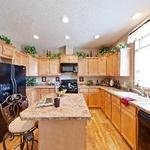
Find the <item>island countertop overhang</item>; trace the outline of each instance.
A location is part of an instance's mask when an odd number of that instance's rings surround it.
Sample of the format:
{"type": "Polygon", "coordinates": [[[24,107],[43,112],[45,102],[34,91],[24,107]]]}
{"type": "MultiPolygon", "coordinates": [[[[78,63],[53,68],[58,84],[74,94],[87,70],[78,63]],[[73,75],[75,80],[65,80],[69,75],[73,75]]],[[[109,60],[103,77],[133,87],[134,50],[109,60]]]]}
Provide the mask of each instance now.
{"type": "MultiPolygon", "coordinates": [[[[84,99],[83,95],[81,94],[65,94],[65,96],[60,98],[60,107],[56,108],[54,106],[44,107],[40,107],[38,108],[35,104],[27,108],[27,109],[20,113],[20,115],[21,119],[26,120],[40,120],[44,119],[51,120],[87,120],[91,118],[91,115],[84,99]]],[[[45,97],[52,97],[52,95],[50,94],[45,97]]]]}

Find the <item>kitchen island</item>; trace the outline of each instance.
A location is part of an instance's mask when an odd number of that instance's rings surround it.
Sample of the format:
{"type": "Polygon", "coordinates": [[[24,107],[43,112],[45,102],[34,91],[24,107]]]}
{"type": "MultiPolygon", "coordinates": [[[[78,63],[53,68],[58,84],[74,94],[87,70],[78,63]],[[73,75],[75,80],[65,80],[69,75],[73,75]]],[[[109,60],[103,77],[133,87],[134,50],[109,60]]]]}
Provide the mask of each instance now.
{"type": "MultiPolygon", "coordinates": [[[[86,128],[87,120],[91,118],[91,115],[89,111],[83,96],[82,94],[66,94],[65,96],[60,98],[60,107],[56,108],[54,106],[44,107],[39,107],[35,104],[31,106],[25,110],[20,114],[21,119],[26,120],[38,120],[39,126],[38,125],[39,131],[39,150],[51,150],[49,149],[56,150],[86,150],[86,128]]],[[[52,94],[45,96],[48,97],[53,97],[53,95],[52,94]]]]}

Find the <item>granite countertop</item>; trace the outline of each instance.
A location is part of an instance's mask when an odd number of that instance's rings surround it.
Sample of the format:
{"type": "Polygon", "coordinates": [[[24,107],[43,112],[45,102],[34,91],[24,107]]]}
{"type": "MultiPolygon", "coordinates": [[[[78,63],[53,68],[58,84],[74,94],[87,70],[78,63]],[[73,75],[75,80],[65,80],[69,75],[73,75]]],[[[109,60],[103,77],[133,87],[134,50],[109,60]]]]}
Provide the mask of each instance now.
{"type": "Polygon", "coordinates": [[[150,98],[143,97],[138,95],[138,94],[131,92],[124,91],[120,89],[116,89],[111,87],[101,86],[93,86],[79,85],[79,88],[97,88],[102,89],[110,93],[115,96],[120,97],[118,98],[129,97],[133,99],[134,99],[134,101],[130,101],[129,104],[133,105],[139,109],[140,109],[150,114],[150,98]]]}
{"type": "Polygon", "coordinates": [[[55,88],[55,86],[51,85],[38,85],[34,86],[26,86],[26,90],[31,90],[37,88],[55,88]]]}
{"type": "MultiPolygon", "coordinates": [[[[41,107],[37,108],[35,104],[31,106],[22,112],[21,113],[20,115],[21,119],[32,120],[39,120],[43,119],[56,120],[86,120],[91,118],[91,115],[84,99],[83,95],[81,94],[65,94],[65,96],[60,98],[60,107],[56,108],[53,106],[45,107],[41,107]]],[[[50,94],[45,97],[53,97],[53,94],[50,94]]]]}

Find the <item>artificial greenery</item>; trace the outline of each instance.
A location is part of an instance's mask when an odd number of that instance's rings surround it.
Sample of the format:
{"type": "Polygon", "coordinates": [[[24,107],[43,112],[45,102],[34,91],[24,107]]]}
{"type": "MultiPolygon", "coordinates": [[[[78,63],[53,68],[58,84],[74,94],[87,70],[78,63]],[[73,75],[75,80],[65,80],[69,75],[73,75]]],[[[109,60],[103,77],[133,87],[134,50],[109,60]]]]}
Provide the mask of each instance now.
{"type": "Polygon", "coordinates": [[[87,54],[85,52],[81,51],[77,51],[76,54],[79,58],[85,58],[87,54]]]}
{"type": "Polygon", "coordinates": [[[36,78],[32,77],[28,77],[26,80],[26,85],[29,86],[33,86],[37,85],[36,78]]]}
{"type": "Polygon", "coordinates": [[[4,41],[5,43],[11,45],[12,44],[11,39],[4,35],[0,35],[0,40],[4,41]]]}
{"type": "Polygon", "coordinates": [[[112,53],[114,53],[120,50],[121,49],[126,47],[126,44],[120,44],[116,46],[111,48],[109,47],[103,47],[99,50],[98,55],[98,56],[101,55],[101,56],[106,55],[112,53]]]}
{"type": "Polygon", "coordinates": [[[94,84],[92,80],[88,80],[86,84],[89,86],[93,85],[94,84]]]}
{"type": "Polygon", "coordinates": [[[29,54],[34,57],[36,56],[37,52],[35,47],[34,46],[30,46],[28,45],[24,47],[24,52],[29,54]]]}
{"type": "Polygon", "coordinates": [[[50,59],[57,59],[58,58],[63,54],[59,52],[57,53],[50,53],[46,56],[50,59]]]}

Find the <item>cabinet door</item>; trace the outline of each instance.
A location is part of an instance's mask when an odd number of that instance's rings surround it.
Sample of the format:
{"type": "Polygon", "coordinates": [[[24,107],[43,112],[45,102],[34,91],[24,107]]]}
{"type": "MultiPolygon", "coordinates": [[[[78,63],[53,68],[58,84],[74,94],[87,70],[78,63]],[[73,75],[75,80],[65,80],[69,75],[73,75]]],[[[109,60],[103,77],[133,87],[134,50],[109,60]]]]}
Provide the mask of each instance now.
{"type": "Polygon", "coordinates": [[[78,57],[74,55],[70,55],[69,60],[70,63],[78,63],[78,57]]]}
{"type": "Polygon", "coordinates": [[[105,92],[105,113],[108,118],[111,119],[112,108],[111,107],[112,103],[111,105],[111,95],[107,92],[105,92]]]}
{"type": "Polygon", "coordinates": [[[1,44],[0,45],[0,56],[2,56],[2,52],[3,48],[1,44]]]}
{"type": "Polygon", "coordinates": [[[88,61],[88,71],[89,75],[94,76],[98,76],[99,74],[98,67],[99,63],[99,59],[97,58],[89,58],[88,61]]]}
{"type": "Polygon", "coordinates": [[[108,57],[107,55],[107,75],[109,76],[113,76],[113,55],[109,55],[108,57]]]}
{"type": "Polygon", "coordinates": [[[113,55],[113,75],[115,76],[119,76],[120,74],[120,60],[119,56],[120,56],[118,52],[114,54],[113,55]]]}
{"type": "Polygon", "coordinates": [[[43,99],[46,95],[50,94],[50,90],[48,89],[44,89],[44,88],[40,90],[41,92],[41,99],[43,99]]]}
{"type": "Polygon", "coordinates": [[[21,62],[22,64],[22,59],[21,61],[22,56],[20,52],[15,51],[13,59],[14,62],[13,63],[17,65],[22,65],[21,62]]]}
{"type": "Polygon", "coordinates": [[[90,89],[89,92],[89,97],[88,102],[88,106],[91,107],[99,108],[100,106],[100,97],[99,92],[90,92],[90,89]]]}
{"type": "Polygon", "coordinates": [[[121,109],[121,132],[122,136],[126,139],[130,146],[134,149],[136,149],[136,140],[137,136],[136,131],[136,123],[137,121],[136,116],[135,116],[123,109],[121,109]]]}
{"type": "Polygon", "coordinates": [[[103,57],[99,58],[99,67],[98,65],[99,70],[97,71],[99,71],[99,75],[106,75],[106,57],[103,57]]]}
{"type": "Polygon", "coordinates": [[[46,58],[39,58],[38,61],[38,75],[42,76],[46,76],[49,75],[49,69],[50,71],[49,67],[50,69],[49,64],[49,60],[46,58]]]}
{"type": "Polygon", "coordinates": [[[59,59],[51,59],[49,63],[50,65],[50,75],[60,75],[60,64],[59,59]]]}
{"type": "Polygon", "coordinates": [[[26,76],[30,75],[29,74],[29,67],[28,60],[29,62],[28,57],[26,54],[22,54],[21,57],[21,65],[26,66],[26,76]]]}
{"type": "Polygon", "coordinates": [[[29,59],[28,58],[29,70],[29,76],[37,76],[38,74],[38,64],[37,59],[30,56],[28,57],[29,59]]]}
{"type": "Polygon", "coordinates": [[[15,51],[15,47],[9,46],[11,45],[5,45],[4,43],[3,48],[3,55],[9,57],[13,57],[14,51],[15,51]]]}
{"type": "Polygon", "coordinates": [[[87,93],[82,93],[84,97],[85,101],[87,105],[88,107],[89,105],[89,94],[87,93]]]}
{"type": "Polygon", "coordinates": [[[60,62],[63,63],[70,63],[70,55],[62,55],[60,58],[60,62]]]}
{"type": "Polygon", "coordinates": [[[100,107],[104,113],[105,103],[105,94],[104,96],[105,92],[104,90],[100,90],[100,107]]]}
{"type": "Polygon", "coordinates": [[[85,59],[80,59],[78,63],[78,76],[87,76],[88,74],[88,61],[85,57],[85,59]]]}
{"type": "Polygon", "coordinates": [[[120,125],[121,117],[121,113],[120,106],[113,102],[112,103],[112,122],[116,128],[120,131],[120,125]]]}
{"type": "Polygon", "coordinates": [[[30,98],[30,105],[31,105],[39,101],[40,99],[40,90],[38,89],[33,89],[32,91],[31,89],[30,98]]]}

